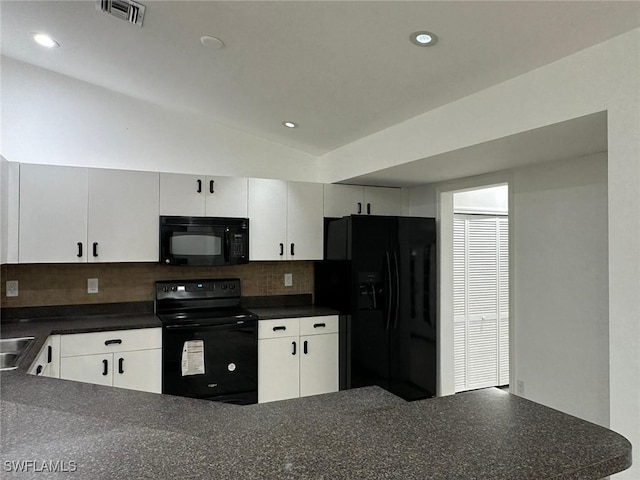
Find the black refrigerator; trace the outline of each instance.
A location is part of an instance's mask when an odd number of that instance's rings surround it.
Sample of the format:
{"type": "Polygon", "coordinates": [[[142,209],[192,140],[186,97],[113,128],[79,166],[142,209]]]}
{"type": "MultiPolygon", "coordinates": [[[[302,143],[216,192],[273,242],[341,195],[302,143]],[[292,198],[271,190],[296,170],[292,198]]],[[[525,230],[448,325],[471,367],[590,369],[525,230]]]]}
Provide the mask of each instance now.
{"type": "Polygon", "coordinates": [[[341,311],[340,358],[340,389],[377,385],[407,400],[416,400],[435,396],[437,379],[436,294],[436,239],[435,220],[431,218],[352,215],[338,219],[325,219],[325,247],[324,260],[315,265],[315,303],[341,311]]]}

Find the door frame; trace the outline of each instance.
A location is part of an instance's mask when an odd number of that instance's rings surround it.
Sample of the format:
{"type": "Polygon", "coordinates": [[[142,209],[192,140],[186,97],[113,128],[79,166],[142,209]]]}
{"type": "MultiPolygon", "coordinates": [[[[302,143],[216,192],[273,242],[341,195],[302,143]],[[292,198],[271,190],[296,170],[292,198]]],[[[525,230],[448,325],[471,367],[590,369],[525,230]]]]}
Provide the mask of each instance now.
{"type": "Polygon", "coordinates": [[[454,363],[453,288],[453,238],[454,194],[463,191],[474,190],[507,184],[508,188],[509,242],[509,369],[510,391],[514,391],[517,365],[515,361],[516,353],[514,348],[516,330],[514,318],[514,261],[514,221],[515,213],[513,198],[513,175],[507,171],[441,183],[436,188],[436,212],[438,256],[438,309],[437,342],[438,369],[437,396],[455,395],[454,363]]]}

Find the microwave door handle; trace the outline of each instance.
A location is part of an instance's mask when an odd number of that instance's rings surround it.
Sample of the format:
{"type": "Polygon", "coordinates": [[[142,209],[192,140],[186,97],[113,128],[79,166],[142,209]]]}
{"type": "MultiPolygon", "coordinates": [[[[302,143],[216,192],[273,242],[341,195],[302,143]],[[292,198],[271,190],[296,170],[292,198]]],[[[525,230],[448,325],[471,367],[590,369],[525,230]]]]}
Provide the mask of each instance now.
{"type": "Polygon", "coordinates": [[[225,262],[228,263],[230,258],[230,250],[231,246],[230,239],[230,233],[229,228],[225,228],[225,249],[224,254],[225,262]]]}

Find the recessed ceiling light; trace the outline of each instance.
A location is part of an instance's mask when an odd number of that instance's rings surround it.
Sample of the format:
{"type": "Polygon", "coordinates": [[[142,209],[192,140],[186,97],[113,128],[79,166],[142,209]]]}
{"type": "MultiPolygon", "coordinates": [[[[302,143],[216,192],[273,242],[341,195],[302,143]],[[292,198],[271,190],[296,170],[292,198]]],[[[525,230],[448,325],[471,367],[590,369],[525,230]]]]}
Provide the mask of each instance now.
{"type": "Polygon", "coordinates": [[[210,36],[202,36],[200,40],[202,44],[206,47],[213,49],[222,49],[225,45],[223,41],[216,37],[210,36]]]}
{"type": "Polygon", "coordinates": [[[295,123],[290,121],[285,121],[281,123],[288,128],[297,128],[298,126],[299,125],[295,123]]]}
{"type": "Polygon", "coordinates": [[[418,46],[432,46],[436,44],[438,40],[437,36],[431,32],[423,31],[419,31],[411,34],[410,39],[412,43],[418,46]]]}
{"type": "Polygon", "coordinates": [[[45,34],[37,33],[33,35],[34,40],[38,43],[38,44],[47,48],[51,48],[58,47],[59,43],[49,36],[45,34]]]}

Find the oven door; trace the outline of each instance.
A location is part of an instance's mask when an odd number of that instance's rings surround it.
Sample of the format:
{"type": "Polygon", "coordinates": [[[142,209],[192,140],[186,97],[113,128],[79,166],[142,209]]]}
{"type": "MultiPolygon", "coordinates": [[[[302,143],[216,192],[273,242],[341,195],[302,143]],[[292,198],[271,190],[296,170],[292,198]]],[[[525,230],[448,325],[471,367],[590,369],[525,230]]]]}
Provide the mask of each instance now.
{"type": "Polygon", "coordinates": [[[168,324],[163,326],[163,393],[168,394],[242,404],[257,403],[257,368],[257,319],[245,320],[203,325],[168,324]]]}

